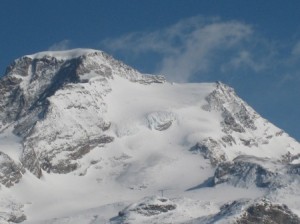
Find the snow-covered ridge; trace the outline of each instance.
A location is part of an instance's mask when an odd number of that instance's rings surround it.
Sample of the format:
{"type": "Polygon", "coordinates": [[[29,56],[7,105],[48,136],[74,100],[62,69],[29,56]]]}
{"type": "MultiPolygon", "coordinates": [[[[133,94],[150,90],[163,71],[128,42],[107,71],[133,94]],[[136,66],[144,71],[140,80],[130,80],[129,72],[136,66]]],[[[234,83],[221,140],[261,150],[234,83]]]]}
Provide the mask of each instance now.
{"type": "Polygon", "coordinates": [[[96,53],[100,54],[101,53],[105,53],[99,50],[89,49],[81,48],[77,48],[79,49],[75,49],[60,51],[48,51],[40,52],[30,55],[26,55],[23,57],[27,57],[33,59],[41,59],[45,57],[51,57],[56,58],[60,60],[68,60],[80,57],[86,55],[96,53]]]}

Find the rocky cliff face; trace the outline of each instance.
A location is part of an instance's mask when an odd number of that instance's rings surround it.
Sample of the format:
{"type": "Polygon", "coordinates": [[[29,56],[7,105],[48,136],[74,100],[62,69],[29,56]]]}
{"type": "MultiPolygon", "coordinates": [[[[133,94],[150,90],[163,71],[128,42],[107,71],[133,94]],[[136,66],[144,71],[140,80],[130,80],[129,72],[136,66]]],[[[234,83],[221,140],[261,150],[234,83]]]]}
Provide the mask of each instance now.
{"type": "Polygon", "coordinates": [[[8,187],[10,187],[19,182],[22,176],[25,172],[25,170],[22,166],[21,164],[18,164],[7,155],[5,153],[1,152],[0,153],[0,183],[5,186],[8,187]]]}
{"type": "Polygon", "coordinates": [[[191,224],[201,223],[206,224],[221,223],[228,224],[260,224],[267,223],[265,224],[282,223],[286,223],[295,224],[300,222],[299,217],[290,210],[286,205],[282,204],[272,203],[271,201],[264,199],[260,199],[262,200],[252,201],[244,200],[236,201],[226,204],[222,206],[220,211],[215,215],[198,219],[188,223],[191,224]]]}

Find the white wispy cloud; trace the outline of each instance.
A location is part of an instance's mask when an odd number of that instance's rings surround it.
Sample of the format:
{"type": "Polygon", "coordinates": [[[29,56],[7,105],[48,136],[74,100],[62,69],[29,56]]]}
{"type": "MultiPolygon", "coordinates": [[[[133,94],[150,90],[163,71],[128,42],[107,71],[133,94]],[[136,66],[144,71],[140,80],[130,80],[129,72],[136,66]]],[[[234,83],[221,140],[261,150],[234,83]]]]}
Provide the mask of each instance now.
{"type": "Polygon", "coordinates": [[[64,39],[66,40],[63,40],[59,42],[53,44],[47,49],[50,51],[58,51],[70,49],[70,40],[64,39]]]}
{"type": "Polygon", "coordinates": [[[258,61],[255,60],[253,54],[250,52],[246,50],[241,50],[243,51],[238,52],[238,54],[230,59],[228,63],[226,63],[221,66],[221,70],[222,72],[226,72],[232,70],[232,69],[236,70],[241,69],[250,69],[256,72],[259,72],[265,69],[268,65],[265,60],[262,59],[258,61]]]}
{"type": "Polygon", "coordinates": [[[294,56],[300,56],[300,41],[298,41],[293,47],[291,51],[291,54],[294,56]]]}
{"type": "Polygon", "coordinates": [[[194,17],[182,20],[171,26],[163,29],[150,32],[138,32],[132,33],[113,39],[103,41],[106,47],[113,51],[126,51],[137,55],[149,52],[160,54],[162,59],[158,67],[157,72],[167,75],[170,80],[182,82],[188,81],[193,75],[207,72],[218,67],[220,71],[226,71],[238,69],[245,67],[254,71],[261,71],[267,67],[266,61],[261,59],[266,58],[266,55],[257,56],[252,53],[250,45],[255,45],[258,40],[251,26],[237,21],[223,21],[218,18],[206,18],[199,16],[194,17]]]}

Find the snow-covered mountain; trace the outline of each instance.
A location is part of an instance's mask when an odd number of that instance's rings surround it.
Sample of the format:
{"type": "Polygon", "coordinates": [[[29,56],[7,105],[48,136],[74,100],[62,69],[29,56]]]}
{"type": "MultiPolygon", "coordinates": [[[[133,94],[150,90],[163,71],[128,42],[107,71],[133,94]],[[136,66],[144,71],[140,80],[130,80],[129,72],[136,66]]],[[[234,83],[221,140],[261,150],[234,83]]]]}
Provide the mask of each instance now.
{"type": "Polygon", "coordinates": [[[162,76],[145,75],[100,51],[85,49],[77,49],[63,52],[43,52],[19,58],[10,65],[0,82],[0,223],[42,223],[46,224],[73,223],[214,223],[300,223],[300,197],[298,192],[300,177],[300,144],[283,131],[264,119],[235,94],[234,90],[222,83],[180,84],[167,82],[162,76]]]}

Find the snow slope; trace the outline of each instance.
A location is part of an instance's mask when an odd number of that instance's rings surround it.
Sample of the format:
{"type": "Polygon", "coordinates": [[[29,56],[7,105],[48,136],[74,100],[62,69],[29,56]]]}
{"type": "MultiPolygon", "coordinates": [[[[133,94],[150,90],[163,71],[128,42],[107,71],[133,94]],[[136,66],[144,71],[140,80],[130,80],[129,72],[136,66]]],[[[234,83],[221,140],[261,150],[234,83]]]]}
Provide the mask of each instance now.
{"type": "Polygon", "coordinates": [[[299,180],[298,161],[300,157],[300,145],[281,130],[261,117],[235,94],[233,89],[221,83],[181,84],[166,82],[162,76],[144,75],[100,51],[85,49],[76,49],[71,51],[57,52],[44,52],[19,58],[8,68],[7,73],[0,82],[0,107],[1,128],[0,141],[0,151],[5,154],[6,160],[0,160],[0,208],[6,209],[0,215],[2,223],[11,223],[21,221],[25,223],[116,223],[214,223],[210,220],[217,220],[221,223],[229,223],[247,215],[239,205],[253,206],[262,198],[267,198],[272,203],[286,203],[292,212],[299,213],[300,207],[296,187],[299,180]],[[8,161],[16,167],[20,167],[20,171],[13,172],[4,166],[8,161]],[[12,185],[8,187],[3,184],[4,177],[10,176],[12,185]],[[230,206],[225,209],[224,204],[237,200],[238,207],[230,206]],[[232,216],[233,208],[236,215],[232,216]]]}

